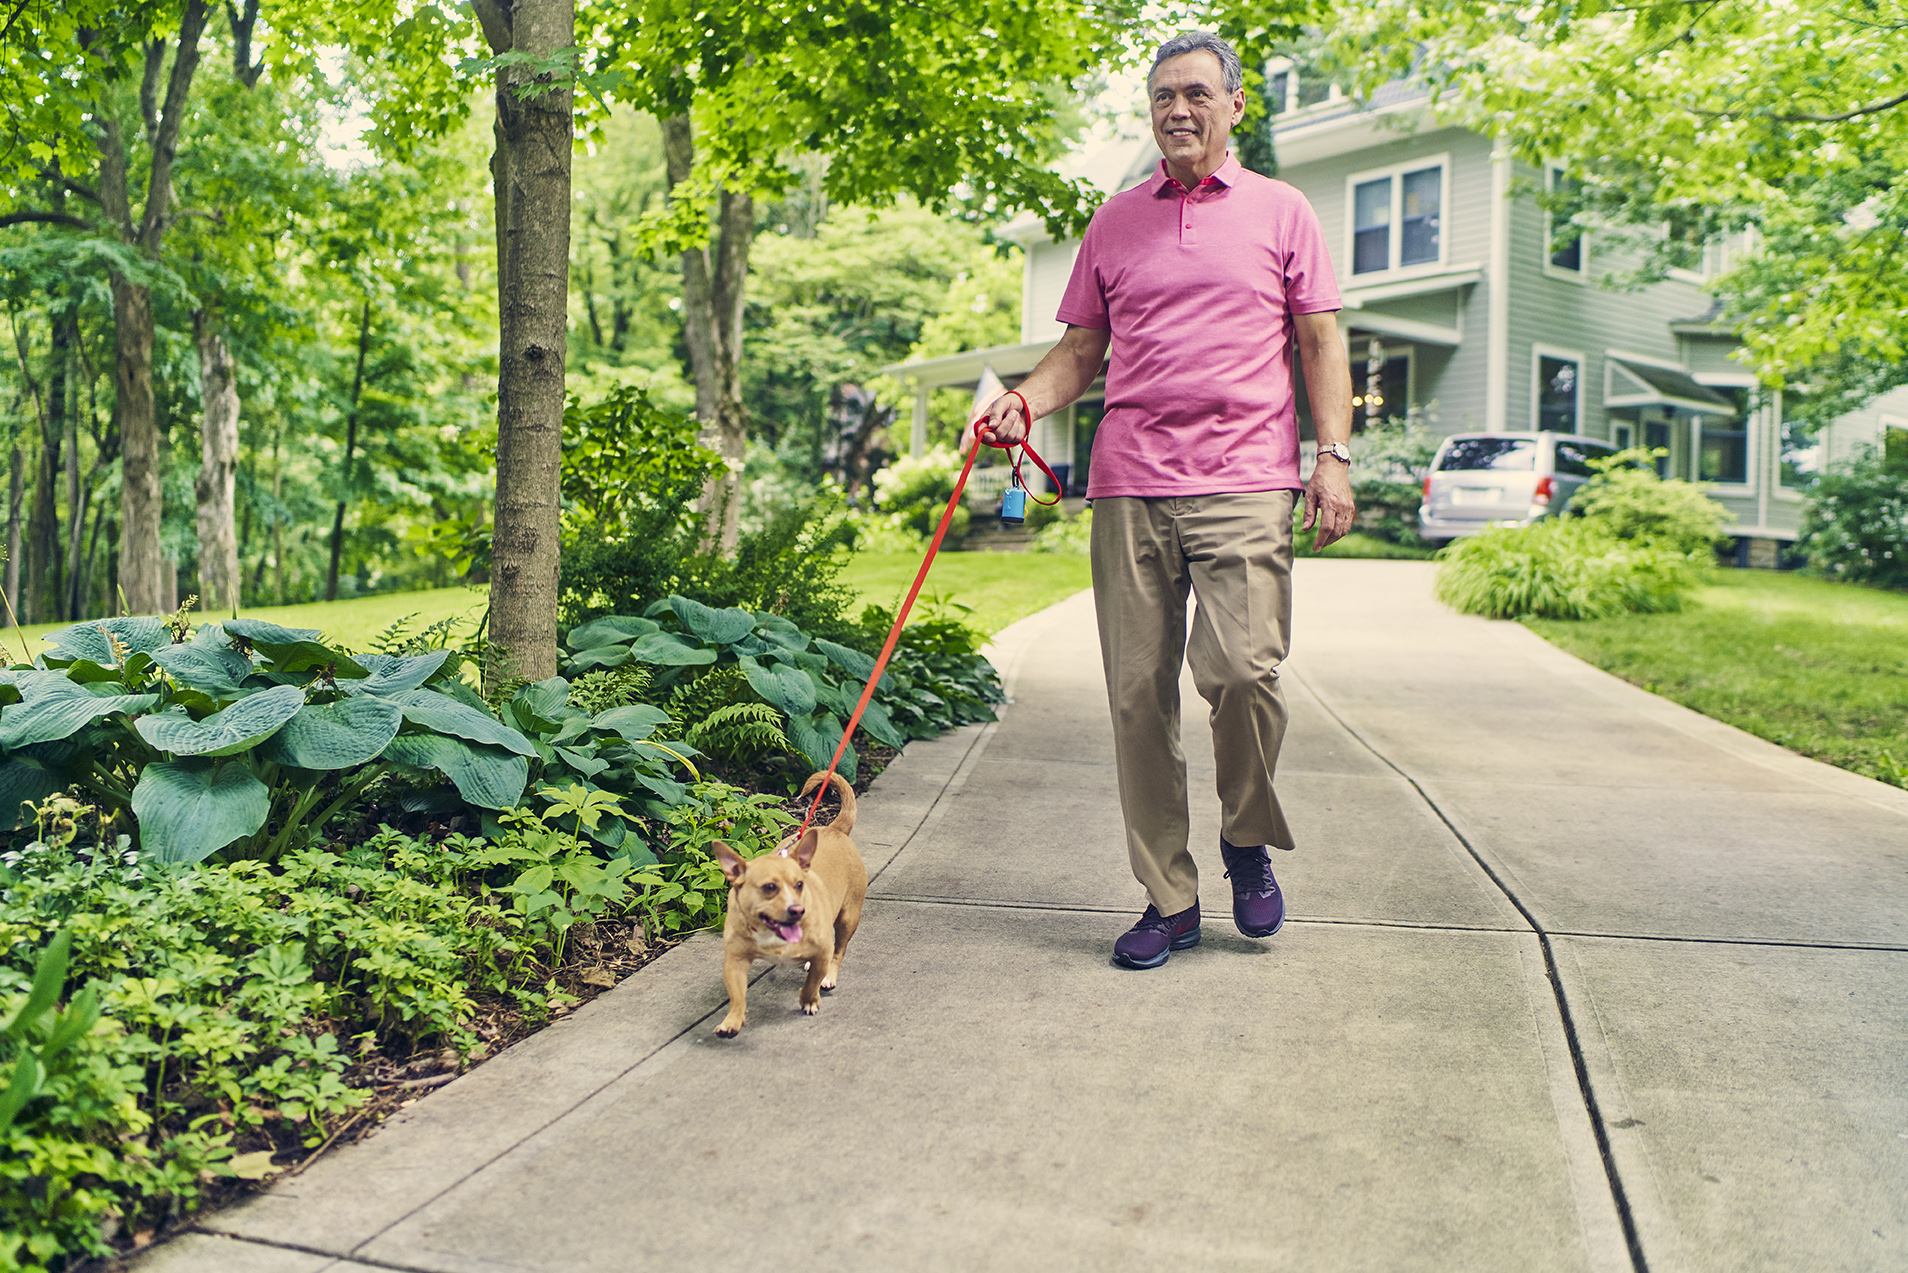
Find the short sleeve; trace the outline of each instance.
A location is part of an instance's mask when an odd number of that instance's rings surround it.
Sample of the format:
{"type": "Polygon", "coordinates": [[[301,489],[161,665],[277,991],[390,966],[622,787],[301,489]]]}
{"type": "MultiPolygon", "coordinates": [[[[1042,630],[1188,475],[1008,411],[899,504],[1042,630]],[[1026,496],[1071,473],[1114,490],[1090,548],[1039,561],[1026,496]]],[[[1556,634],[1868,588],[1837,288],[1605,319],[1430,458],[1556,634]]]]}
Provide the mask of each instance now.
{"type": "Polygon", "coordinates": [[[1287,225],[1284,280],[1287,313],[1306,314],[1336,311],[1343,307],[1323,232],[1315,212],[1303,195],[1291,190],[1292,208],[1286,219],[1287,225]]]}
{"type": "Polygon", "coordinates": [[[1063,324],[1110,331],[1109,311],[1099,273],[1099,219],[1097,214],[1090,223],[1074,260],[1071,275],[1056,314],[1056,319],[1063,324]]]}

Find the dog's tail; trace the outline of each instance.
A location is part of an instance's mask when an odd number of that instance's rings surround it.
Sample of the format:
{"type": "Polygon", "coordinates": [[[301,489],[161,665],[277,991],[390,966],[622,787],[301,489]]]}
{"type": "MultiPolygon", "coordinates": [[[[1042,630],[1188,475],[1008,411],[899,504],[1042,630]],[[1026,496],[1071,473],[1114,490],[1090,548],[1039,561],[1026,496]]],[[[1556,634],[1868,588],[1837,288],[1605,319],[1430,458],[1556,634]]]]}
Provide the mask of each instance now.
{"type": "Polygon", "coordinates": [[[811,797],[826,776],[832,778],[834,788],[840,799],[840,808],[836,818],[828,825],[844,834],[851,833],[856,820],[856,799],[852,786],[839,774],[826,774],[816,771],[807,781],[802,792],[802,798],[811,797]]]}

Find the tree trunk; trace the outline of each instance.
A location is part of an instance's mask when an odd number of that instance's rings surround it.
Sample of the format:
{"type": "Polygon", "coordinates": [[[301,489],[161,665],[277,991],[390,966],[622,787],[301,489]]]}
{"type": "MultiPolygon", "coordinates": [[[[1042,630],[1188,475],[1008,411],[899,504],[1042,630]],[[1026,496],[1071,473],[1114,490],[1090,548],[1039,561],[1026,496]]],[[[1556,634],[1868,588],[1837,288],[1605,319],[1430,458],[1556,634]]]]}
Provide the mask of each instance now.
{"type": "Polygon", "coordinates": [[[8,615],[17,627],[20,603],[20,554],[22,545],[23,507],[25,492],[25,458],[17,442],[17,437],[10,449],[10,462],[8,520],[6,535],[6,558],[4,578],[4,592],[8,615]]]}
{"type": "MultiPolygon", "coordinates": [[[[160,540],[163,511],[160,467],[160,440],[152,380],[154,325],[150,290],[117,276],[112,281],[115,328],[115,413],[122,453],[122,495],[117,584],[132,614],[158,612],[168,590],[160,540]]],[[[127,183],[131,169],[112,103],[101,103],[97,139],[101,154],[99,201],[125,241],[156,261],[173,210],[172,170],[208,11],[206,0],[185,0],[162,114],[154,93],[164,44],[156,42],[149,51],[147,81],[140,98],[151,149],[144,206],[135,223],[127,183]]]]}
{"type": "MultiPolygon", "coordinates": [[[[703,423],[702,442],[721,454],[728,467],[711,479],[704,492],[705,547],[729,555],[736,546],[739,531],[740,477],[746,448],[747,418],[741,394],[741,349],[745,283],[754,228],[753,198],[725,190],[720,195],[716,232],[710,246],[686,250],[682,255],[684,325],[697,391],[697,416],[703,423]]],[[[690,176],[694,165],[694,140],[690,117],[681,114],[663,121],[667,179],[672,189],[690,176]]]]}
{"type": "MultiPolygon", "coordinates": [[[[494,650],[487,679],[520,676],[536,681],[556,674],[556,620],[559,555],[559,471],[561,462],[568,289],[573,107],[570,83],[541,84],[535,96],[520,98],[517,90],[533,85],[536,76],[520,65],[500,69],[496,94],[498,146],[493,165],[496,186],[500,317],[499,421],[489,639],[494,650]]],[[[542,59],[574,45],[574,0],[519,0],[507,14],[511,49],[542,59]]],[[[495,46],[493,22],[484,22],[495,46]]]]}
{"type": "Polygon", "coordinates": [[[337,501],[331,538],[326,593],[326,601],[336,601],[344,535],[344,523],[350,490],[371,323],[371,303],[368,295],[362,307],[355,370],[347,422],[347,434],[342,476],[346,498],[337,501]]]}
{"type": "Polygon", "coordinates": [[[203,310],[194,315],[201,374],[202,422],[202,463],[196,486],[201,606],[204,611],[235,612],[240,605],[241,577],[235,529],[235,482],[238,458],[240,405],[232,360],[226,343],[203,310]]]}

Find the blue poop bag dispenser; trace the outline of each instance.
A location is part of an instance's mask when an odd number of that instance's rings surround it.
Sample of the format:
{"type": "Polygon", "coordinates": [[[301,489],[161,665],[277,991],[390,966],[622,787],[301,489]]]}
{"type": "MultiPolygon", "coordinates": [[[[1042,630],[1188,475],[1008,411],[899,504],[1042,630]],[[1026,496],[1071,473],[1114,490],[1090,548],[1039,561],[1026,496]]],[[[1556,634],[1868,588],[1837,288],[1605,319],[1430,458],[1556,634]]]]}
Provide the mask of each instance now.
{"type": "Polygon", "coordinates": [[[1026,492],[1019,484],[1018,472],[1016,470],[1011,487],[1003,492],[1000,513],[1000,520],[1003,526],[1014,526],[1023,525],[1025,518],[1026,492]]]}

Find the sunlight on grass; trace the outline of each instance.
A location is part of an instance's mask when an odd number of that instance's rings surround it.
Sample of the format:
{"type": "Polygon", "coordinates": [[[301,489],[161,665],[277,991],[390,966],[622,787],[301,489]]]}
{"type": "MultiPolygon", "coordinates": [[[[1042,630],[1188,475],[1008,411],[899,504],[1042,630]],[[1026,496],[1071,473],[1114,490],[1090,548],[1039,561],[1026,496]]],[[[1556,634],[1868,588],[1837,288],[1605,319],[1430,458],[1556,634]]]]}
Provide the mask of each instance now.
{"type": "Polygon", "coordinates": [[[1642,615],[1578,622],[1529,620],[1528,626],[1570,653],[1650,691],[1813,758],[1902,787],[1908,787],[1908,594],[1763,571],[1718,571],[1682,613],[1642,615]]]}
{"type": "MultiPolygon", "coordinates": [[[[411,626],[412,632],[445,618],[459,618],[459,637],[471,631],[484,614],[487,588],[454,587],[444,589],[371,595],[346,600],[277,607],[250,607],[240,610],[241,617],[260,619],[289,627],[321,630],[328,642],[363,652],[376,634],[408,615],[417,615],[411,626]]],[[[19,652],[22,633],[32,655],[45,650],[43,635],[70,625],[64,624],[41,624],[3,633],[7,650],[19,652]]],[[[195,623],[224,617],[195,613],[195,623]]]]}
{"type": "MultiPolygon", "coordinates": [[[[966,620],[990,636],[1015,621],[1037,612],[1091,586],[1089,561],[1086,557],[1055,554],[944,552],[936,558],[913,614],[919,616],[928,599],[937,595],[973,608],[966,620]]],[[[917,555],[862,553],[851,558],[840,576],[841,582],[857,591],[863,603],[892,608],[904,597],[921,562],[917,555]]]]}

